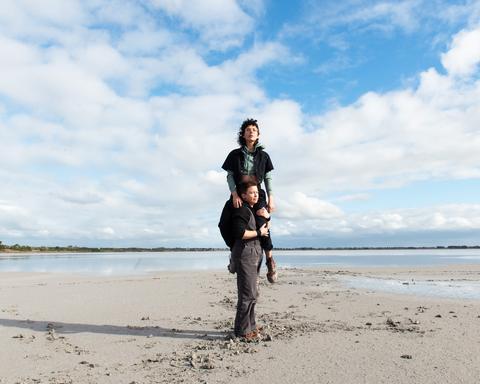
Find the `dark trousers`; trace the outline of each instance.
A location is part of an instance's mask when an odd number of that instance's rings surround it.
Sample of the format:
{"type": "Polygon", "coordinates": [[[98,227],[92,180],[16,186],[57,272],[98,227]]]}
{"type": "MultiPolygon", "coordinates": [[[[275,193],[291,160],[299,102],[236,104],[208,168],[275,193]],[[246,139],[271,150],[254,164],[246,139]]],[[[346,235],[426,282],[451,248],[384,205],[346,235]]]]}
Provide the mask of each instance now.
{"type": "Polygon", "coordinates": [[[257,294],[257,280],[262,260],[262,251],[259,240],[254,240],[246,241],[238,240],[235,244],[232,251],[233,262],[235,263],[237,276],[237,285],[238,295],[237,308],[234,327],[235,336],[241,337],[256,329],[255,313],[255,309],[257,294]]]}
{"type": "MultiPolygon", "coordinates": [[[[267,207],[266,194],[264,190],[259,187],[259,198],[258,202],[254,206],[254,213],[259,209],[267,207]]],[[[273,246],[269,230],[269,236],[262,236],[260,239],[261,247],[266,251],[272,250],[273,246]]],[[[255,215],[256,226],[258,230],[263,224],[267,223],[267,220],[263,217],[255,215]]]]}

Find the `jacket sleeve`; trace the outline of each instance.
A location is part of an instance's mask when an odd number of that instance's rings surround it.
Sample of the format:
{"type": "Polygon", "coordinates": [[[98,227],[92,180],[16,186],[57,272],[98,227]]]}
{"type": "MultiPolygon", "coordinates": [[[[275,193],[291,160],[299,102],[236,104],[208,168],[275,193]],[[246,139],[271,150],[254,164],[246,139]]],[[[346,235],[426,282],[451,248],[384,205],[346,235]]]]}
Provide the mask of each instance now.
{"type": "Polygon", "coordinates": [[[265,172],[264,173],[266,174],[274,169],[274,167],[269,155],[267,154],[269,153],[264,152],[266,156],[265,168],[265,172]]]}
{"type": "Polygon", "coordinates": [[[234,172],[235,171],[234,158],[234,151],[231,151],[228,155],[224,162],[222,166],[222,169],[226,171],[230,171],[234,172]]]}
{"type": "Polygon", "coordinates": [[[235,239],[242,239],[249,222],[249,215],[248,208],[244,207],[239,208],[234,210],[232,218],[232,234],[235,239]]]}

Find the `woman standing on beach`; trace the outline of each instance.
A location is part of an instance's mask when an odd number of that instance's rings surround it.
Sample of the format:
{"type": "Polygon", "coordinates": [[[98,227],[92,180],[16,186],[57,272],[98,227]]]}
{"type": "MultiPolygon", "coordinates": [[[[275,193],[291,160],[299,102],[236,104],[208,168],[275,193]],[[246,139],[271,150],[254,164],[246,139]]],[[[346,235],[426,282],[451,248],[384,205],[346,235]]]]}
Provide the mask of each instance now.
{"type": "MultiPolygon", "coordinates": [[[[227,203],[226,208],[230,205],[230,209],[242,207],[242,199],[237,191],[237,187],[242,183],[249,182],[256,184],[258,188],[259,197],[257,202],[254,207],[254,214],[258,229],[267,222],[266,217],[275,210],[275,205],[272,190],[272,175],[273,165],[267,152],[264,151],[264,147],[259,142],[259,136],[260,134],[257,120],[253,119],[246,119],[242,124],[238,133],[238,143],[240,147],[230,152],[223,164],[222,168],[227,171],[227,181],[231,194],[230,203],[227,203]],[[266,193],[260,186],[263,181],[265,184],[266,193]]],[[[270,236],[261,238],[261,247],[265,251],[267,270],[267,278],[271,284],[277,280],[276,266],[272,256],[273,245],[270,236]]]]}
{"type": "MultiPolygon", "coordinates": [[[[239,208],[234,210],[232,221],[232,234],[235,240],[232,249],[232,259],[237,275],[237,283],[238,295],[237,308],[234,327],[235,336],[243,338],[248,341],[258,338],[259,333],[259,327],[257,327],[255,319],[255,309],[257,293],[257,281],[262,259],[262,251],[260,240],[268,237],[269,230],[267,224],[263,224],[258,230],[257,228],[254,211],[255,204],[257,204],[259,199],[259,191],[256,183],[251,181],[246,183],[241,183],[238,190],[242,200],[242,204],[239,208]]],[[[265,209],[265,214],[266,218],[269,216],[265,209]]]]}

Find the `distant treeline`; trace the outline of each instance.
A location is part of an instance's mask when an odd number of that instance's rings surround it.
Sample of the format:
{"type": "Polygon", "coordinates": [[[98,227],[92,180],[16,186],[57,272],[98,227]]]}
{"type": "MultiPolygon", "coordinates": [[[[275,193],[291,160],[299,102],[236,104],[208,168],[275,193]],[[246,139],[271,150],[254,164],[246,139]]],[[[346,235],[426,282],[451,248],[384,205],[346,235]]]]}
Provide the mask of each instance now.
{"type": "Polygon", "coordinates": [[[63,247],[59,246],[34,246],[14,244],[15,245],[5,245],[0,242],[0,251],[27,252],[105,252],[174,252],[176,251],[181,252],[190,251],[188,252],[203,251],[209,251],[222,250],[222,248],[203,248],[195,247],[191,248],[187,247],[157,247],[151,248],[129,247],[92,247],[70,246],[63,247]]]}
{"type": "MultiPolygon", "coordinates": [[[[34,246],[14,244],[15,245],[8,245],[4,244],[0,240],[0,251],[9,252],[77,252],[165,252],[184,252],[217,251],[226,250],[226,248],[182,247],[155,247],[151,248],[135,247],[83,247],[70,245],[65,247],[55,246],[34,246]]],[[[388,247],[292,247],[288,248],[282,247],[277,247],[276,250],[404,250],[427,249],[480,249],[480,245],[471,246],[463,245],[451,245],[447,246],[433,246],[429,247],[423,246],[395,247],[396,246],[388,247]]]]}

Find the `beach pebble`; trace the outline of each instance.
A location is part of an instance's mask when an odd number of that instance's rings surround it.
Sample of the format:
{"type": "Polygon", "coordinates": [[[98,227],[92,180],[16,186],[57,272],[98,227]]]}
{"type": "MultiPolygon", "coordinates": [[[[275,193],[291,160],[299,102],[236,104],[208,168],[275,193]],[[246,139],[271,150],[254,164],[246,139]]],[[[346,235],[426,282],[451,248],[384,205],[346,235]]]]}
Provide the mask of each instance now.
{"type": "Polygon", "coordinates": [[[386,323],[389,326],[394,328],[398,326],[399,323],[393,321],[391,318],[387,318],[386,323]]]}
{"type": "Polygon", "coordinates": [[[20,334],[12,336],[12,338],[19,339],[23,339],[24,337],[24,335],[23,334],[20,334]]]}
{"type": "Polygon", "coordinates": [[[95,366],[95,364],[91,363],[90,363],[87,361],[84,360],[82,361],[78,364],[89,366],[87,367],[94,368],[95,366]]]}
{"type": "Polygon", "coordinates": [[[441,318],[443,317],[439,314],[438,314],[434,317],[437,318],[441,318]]]}

